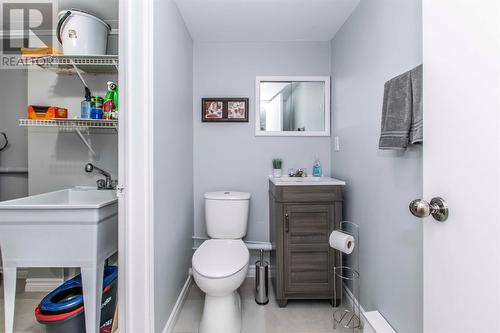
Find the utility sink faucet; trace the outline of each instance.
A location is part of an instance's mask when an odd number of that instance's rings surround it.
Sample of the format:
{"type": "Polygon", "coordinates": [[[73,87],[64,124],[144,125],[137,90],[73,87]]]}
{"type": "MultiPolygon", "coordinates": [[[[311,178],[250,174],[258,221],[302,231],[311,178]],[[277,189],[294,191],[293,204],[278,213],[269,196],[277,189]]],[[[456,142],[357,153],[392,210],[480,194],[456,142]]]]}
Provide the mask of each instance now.
{"type": "Polygon", "coordinates": [[[97,186],[98,190],[112,190],[116,189],[117,182],[116,180],[112,180],[111,174],[104,170],[90,163],[89,163],[85,165],[85,171],[89,173],[93,172],[94,170],[99,173],[106,177],[104,178],[106,179],[100,179],[96,181],[97,186]]]}

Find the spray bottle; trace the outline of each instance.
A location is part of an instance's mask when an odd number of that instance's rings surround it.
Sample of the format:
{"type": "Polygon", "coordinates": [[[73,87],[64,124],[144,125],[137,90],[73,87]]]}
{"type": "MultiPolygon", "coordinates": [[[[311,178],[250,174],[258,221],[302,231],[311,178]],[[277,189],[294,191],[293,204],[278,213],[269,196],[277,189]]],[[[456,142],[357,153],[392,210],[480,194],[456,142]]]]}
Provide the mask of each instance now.
{"type": "Polygon", "coordinates": [[[107,84],[108,89],[104,99],[103,111],[103,118],[106,119],[115,119],[114,114],[116,113],[117,109],[115,102],[116,89],[116,85],[114,82],[110,81],[107,84]]]}
{"type": "Polygon", "coordinates": [[[85,86],[85,98],[81,103],[81,118],[83,119],[87,119],[91,118],[90,114],[91,112],[91,92],[88,87],[85,86]]]}

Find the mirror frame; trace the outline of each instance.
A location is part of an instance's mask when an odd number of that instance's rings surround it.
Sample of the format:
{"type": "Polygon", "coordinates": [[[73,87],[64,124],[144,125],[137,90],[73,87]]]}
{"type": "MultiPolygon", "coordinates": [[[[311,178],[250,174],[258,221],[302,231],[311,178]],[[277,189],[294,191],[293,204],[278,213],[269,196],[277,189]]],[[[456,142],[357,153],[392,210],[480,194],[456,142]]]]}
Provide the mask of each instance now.
{"type": "Polygon", "coordinates": [[[330,94],[331,96],[330,81],[330,76],[256,76],[255,107],[255,136],[273,136],[278,137],[282,136],[297,137],[331,137],[331,115],[330,94]],[[318,82],[324,82],[325,86],[324,102],[325,108],[325,131],[283,131],[279,132],[277,131],[269,131],[269,132],[261,130],[260,125],[260,86],[261,82],[283,82],[286,81],[295,81],[318,82]]]}

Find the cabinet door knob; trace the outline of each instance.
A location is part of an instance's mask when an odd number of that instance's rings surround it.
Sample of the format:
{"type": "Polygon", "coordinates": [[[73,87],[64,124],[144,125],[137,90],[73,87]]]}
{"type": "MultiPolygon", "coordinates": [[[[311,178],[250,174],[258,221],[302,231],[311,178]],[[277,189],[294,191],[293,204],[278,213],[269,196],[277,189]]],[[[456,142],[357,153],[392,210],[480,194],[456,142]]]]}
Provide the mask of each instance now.
{"type": "Polygon", "coordinates": [[[289,214],[285,214],[285,231],[288,232],[289,232],[289,214]]]}

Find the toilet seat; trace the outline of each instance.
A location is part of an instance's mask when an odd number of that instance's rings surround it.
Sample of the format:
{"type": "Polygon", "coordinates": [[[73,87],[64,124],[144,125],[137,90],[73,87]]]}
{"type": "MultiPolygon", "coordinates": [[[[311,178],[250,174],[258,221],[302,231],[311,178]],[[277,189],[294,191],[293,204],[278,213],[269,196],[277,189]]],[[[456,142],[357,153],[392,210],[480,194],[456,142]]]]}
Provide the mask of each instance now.
{"type": "Polygon", "coordinates": [[[233,275],[246,268],[249,262],[249,250],[241,239],[211,239],[204,242],[195,252],[192,259],[192,267],[196,272],[206,278],[213,279],[222,279],[233,275]]]}

